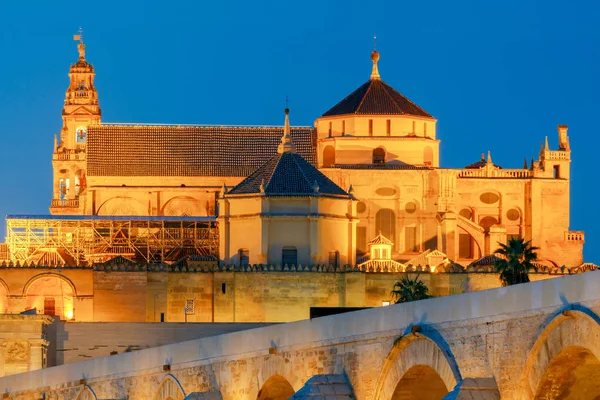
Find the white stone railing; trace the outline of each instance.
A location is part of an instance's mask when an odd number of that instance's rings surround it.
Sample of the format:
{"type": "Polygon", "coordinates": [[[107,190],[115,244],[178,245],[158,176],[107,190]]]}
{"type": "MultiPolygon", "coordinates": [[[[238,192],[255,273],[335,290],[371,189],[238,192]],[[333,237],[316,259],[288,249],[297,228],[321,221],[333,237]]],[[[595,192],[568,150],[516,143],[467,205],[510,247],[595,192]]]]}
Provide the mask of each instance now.
{"type": "Polygon", "coordinates": [[[66,152],[55,153],[53,156],[54,160],[68,160],[66,161],[73,160],[85,160],[85,154],[86,153],[82,152],[64,151],[66,152]]]}
{"type": "Polygon", "coordinates": [[[53,199],[51,203],[51,207],[61,207],[74,208],[78,208],[79,206],[79,200],[77,199],[67,199],[63,200],[59,199],[53,199]]]}
{"type": "Polygon", "coordinates": [[[366,272],[403,272],[406,270],[406,266],[403,264],[393,260],[369,260],[358,265],[358,270],[366,272]]]}
{"type": "Polygon", "coordinates": [[[482,168],[480,169],[465,169],[460,171],[458,175],[459,178],[529,178],[533,177],[533,172],[529,170],[521,169],[492,169],[482,168]]]}

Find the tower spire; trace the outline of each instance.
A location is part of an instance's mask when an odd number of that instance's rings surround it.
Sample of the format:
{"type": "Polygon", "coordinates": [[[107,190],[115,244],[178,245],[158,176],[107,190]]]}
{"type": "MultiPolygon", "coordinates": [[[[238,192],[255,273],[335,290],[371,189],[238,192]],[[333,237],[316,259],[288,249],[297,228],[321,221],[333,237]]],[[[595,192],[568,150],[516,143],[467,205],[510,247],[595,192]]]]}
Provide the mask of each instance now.
{"type": "Polygon", "coordinates": [[[376,49],[376,36],[374,36],[374,49],[372,53],[371,52],[371,57],[373,64],[372,69],[372,73],[370,79],[373,80],[380,80],[380,75],[378,70],[378,66],[377,64],[380,57],[379,53],[376,49]]]}
{"type": "MultiPolygon", "coordinates": [[[[285,110],[285,115],[284,132],[281,140],[281,144],[278,147],[278,153],[281,154],[288,152],[296,153],[295,146],[292,141],[291,136],[291,130],[289,120],[289,111],[290,111],[287,107],[285,110]]],[[[286,101],[287,103],[287,98],[286,101]]]]}
{"type": "Polygon", "coordinates": [[[487,162],[488,164],[492,164],[491,150],[490,152],[488,149],[487,162]]]}
{"type": "Polygon", "coordinates": [[[544,149],[545,151],[549,151],[549,147],[548,136],[546,136],[545,139],[545,145],[544,149]]]}

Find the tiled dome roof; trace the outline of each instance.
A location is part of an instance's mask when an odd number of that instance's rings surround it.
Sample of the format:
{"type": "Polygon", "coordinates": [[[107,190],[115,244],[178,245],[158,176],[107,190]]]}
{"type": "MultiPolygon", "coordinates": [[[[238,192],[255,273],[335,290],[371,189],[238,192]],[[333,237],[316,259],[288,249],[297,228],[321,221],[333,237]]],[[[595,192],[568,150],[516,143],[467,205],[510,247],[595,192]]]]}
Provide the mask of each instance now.
{"type": "Polygon", "coordinates": [[[338,186],[298,154],[290,151],[277,154],[256,170],[236,186],[226,192],[226,195],[257,194],[263,194],[267,196],[299,196],[329,195],[351,197],[348,193],[338,186]]]}
{"type": "Polygon", "coordinates": [[[353,114],[358,115],[411,115],[432,118],[432,116],[421,108],[380,79],[370,79],[328,111],[323,114],[323,117],[339,115],[353,114]]]}

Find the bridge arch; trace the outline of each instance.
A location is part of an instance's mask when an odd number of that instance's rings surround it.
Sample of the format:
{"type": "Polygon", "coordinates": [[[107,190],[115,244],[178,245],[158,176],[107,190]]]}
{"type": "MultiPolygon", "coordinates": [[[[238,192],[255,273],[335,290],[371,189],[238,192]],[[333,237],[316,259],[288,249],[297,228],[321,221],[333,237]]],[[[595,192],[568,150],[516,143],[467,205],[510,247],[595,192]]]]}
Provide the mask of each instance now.
{"type": "Polygon", "coordinates": [[[154,400],[182,400],[186,397],[185,392],[179,381],[171,374],[168,374],[164,379],[158,389],[155,396],[154,395],[154,400]]]}
{"type": "Polygon", "coordinates": [[[404,336],[394,346],[384,361],[377,383],[374,400],[392,400],[408,398],[416,398],[429,399],[431,395],[435,396],[440,395],[439,399],[452,391],[461,378],[458,372],[458,367],[452,355],[442,350],[438,344],[426,336],[417,333],[404,336]],[[411,395],[416,397],[405,397],[411,395]]]}
{"type": "Polygon", "coordinates": [[[257,400],[287,400],[293,396],[295,392],[295,390],[287,379],[280,375],[273,375],[266,380],[262,385],[259,391],[257,396],[257,400]]]}
{"type": "Polygon", "coordinates": [[[286,386],[283,382],[287,382],[291,388],[292,394],[299,390],[312,375],[318,373],[315,371],[301,371],[292,369],[293,363],[286,363],[284,359],[281,355],[269,355],[267,359],[263,360],[258,366],[257,383],[254,394],[250,394],[249,398],[265,400],[271,397],[259,397],[265,393],[264,388],[276,386],[282,388],[286,386]]]}
{"type": "Polygon", "coordinates": [[[552,319],[545,327],[534,344],[527,358],[523,378],[524,398],[535,399],[539,398],[550,399],[566,398],[569,394],[573,396],[568,398],[578,398],[577,390],[587,390],[584,397],[593,398],[600,395],[600,318],[588,309],[566,310],[552,319]]]}
{"type": "Polygon", "coordinates": [[[87,385],[85,385],[81,391],[79,393],[75,400],[97,400],[97,397],[92,389],[87,385]]]}

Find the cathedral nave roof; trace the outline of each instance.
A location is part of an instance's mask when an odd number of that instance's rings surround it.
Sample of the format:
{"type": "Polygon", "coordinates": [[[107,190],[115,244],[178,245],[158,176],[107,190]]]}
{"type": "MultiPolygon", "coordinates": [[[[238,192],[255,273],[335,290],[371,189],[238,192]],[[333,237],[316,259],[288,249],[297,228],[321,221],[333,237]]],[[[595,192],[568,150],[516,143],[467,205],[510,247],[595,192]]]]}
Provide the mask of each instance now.
{"type": "MultiPolygon", "coordinates": [[[[283,127],[235,127],[213,126],[157,126],[135,125],[98,125],[88,127],[87,159],[89,176],[230,176],[245,177],[269,160],[277,150],[283,131],[283,127]]],[[[291,134],[299,154],[312,164],[316,161],[315,146],[312,127],[291,127],[291,134]]]]}

